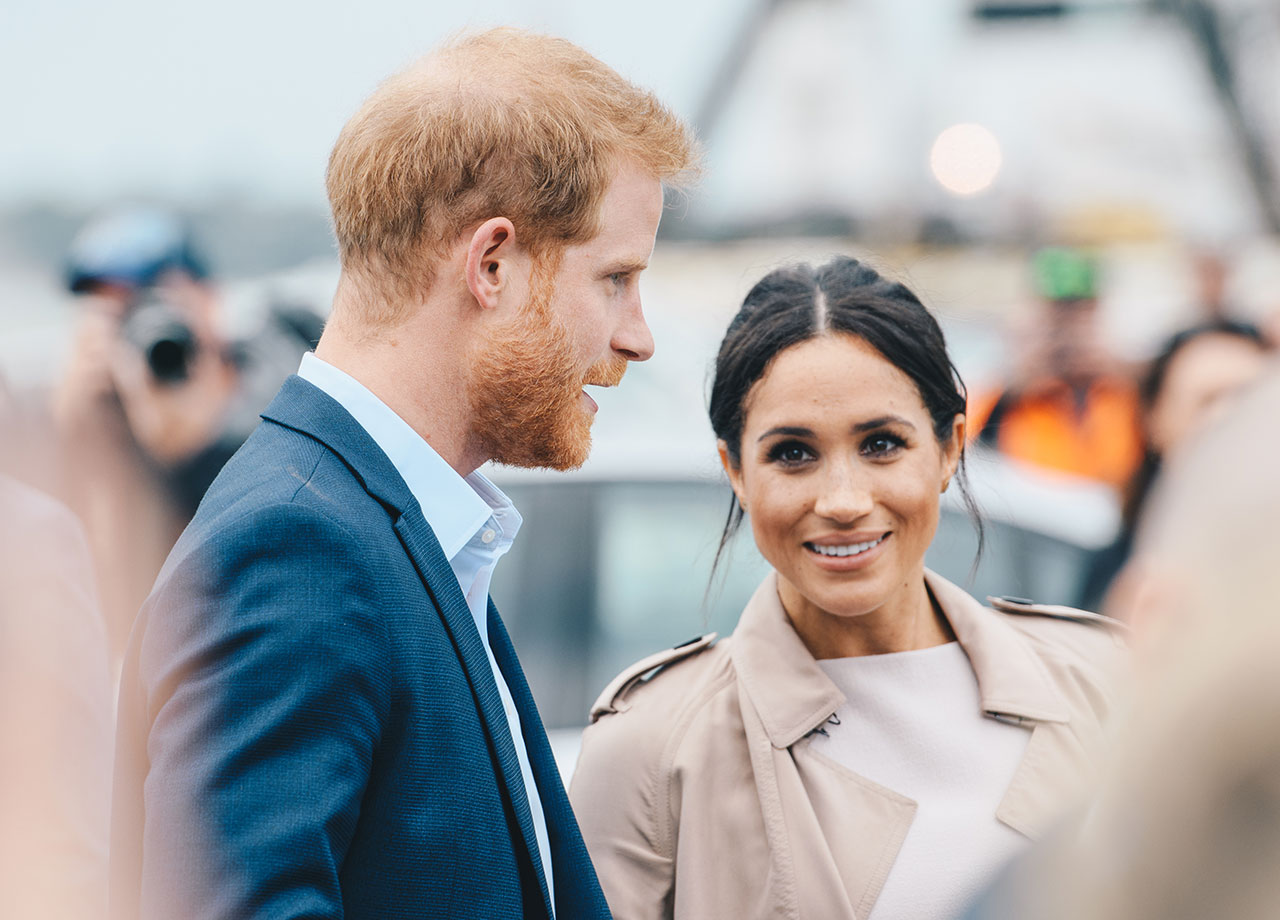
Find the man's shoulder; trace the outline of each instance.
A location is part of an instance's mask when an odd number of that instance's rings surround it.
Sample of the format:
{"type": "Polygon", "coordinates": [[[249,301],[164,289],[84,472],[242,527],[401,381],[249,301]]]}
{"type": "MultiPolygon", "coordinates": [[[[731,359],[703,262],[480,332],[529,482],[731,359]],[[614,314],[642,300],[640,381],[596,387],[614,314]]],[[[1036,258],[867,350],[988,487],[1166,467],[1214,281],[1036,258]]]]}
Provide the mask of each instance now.
{"type": "Polygon", "coordinates": [[[209,488],[193,520],[196,531],[212,532],[222,528],[228,520],[242,518],[257,510],[296,504],[313,506],[338,521],[357,516],[364,508],[361,501],[372,502],[359,480],[350,469],[328,446],[296,430],[265,421],[228,462],[209,488]]]}
{"type": "Polygon", "coordinates": [[[247,569],[257,572],[263,564],[280,571],[320,568],[328,581],[353,574],[340,568],[353,565],[355,559],[365,560],[356,568],[370,571],[380,568],[378,546],[396,543],[390,516],[337,455],[321,443],[298,432],[265,422],[226,465],[206,494],[193,519],[176,543],[158,577],[155,592],[174,585],[192,587],[190,580],[233,579],[247,569]],[[323,570],[325,559],[332,560],[333,569],[323,570]],[[337,555],[349,556],[340,565],[337,555]]]}
{"type": "Polygon", "coordinates": [[[321,649],[332,655],[334,641],[344,641],[343,661],[371,661],[386,654],[387,612],[399,609],[418,585],[388,523],[380,531],[373,524],[382,507],[360,510],[354,494],[342,495],[331,489],[329,499],[321,502],[306,484],[317,478],[314,460],[311,468],[300,468],[296,478],[287,470],[233,493],[228,483],[226,496],[204,503],[167,558],[135,625],[144,667],[156,674],[173,654],[188,654],[194,661],[218,656],[223,646],[247,649],[291,646],[321,649]]]}

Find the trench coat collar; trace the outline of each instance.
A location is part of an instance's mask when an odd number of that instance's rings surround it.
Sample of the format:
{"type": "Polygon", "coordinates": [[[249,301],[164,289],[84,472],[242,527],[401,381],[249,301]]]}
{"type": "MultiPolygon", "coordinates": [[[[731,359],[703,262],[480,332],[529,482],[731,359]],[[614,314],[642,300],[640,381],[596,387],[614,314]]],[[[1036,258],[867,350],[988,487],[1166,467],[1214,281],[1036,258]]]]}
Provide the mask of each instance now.
{"type": "Polygon", "coordinates": [[[969,659],[977,677],[984,712],[1020,721],[1067,723],[1070,718],[1070,707],[1027,638],[1001,614],[986,607],[961,588],[932,572],[925,570],[926,583],[969,659]]]}
{"type": "MultiPolygon", "coordinates": [[[[820,667],[790,623],[778,597],[776,573],[771,573],[759,586],[743,612],[731,642],[731,653],[739,678],[757,710],[773,747],[781,749],[790,746],[822,725],[847,699],[820,667]]],[[[1027,640],[999,614],[983,606],[960,588],[926,569],[926,582],[976,672],[984,713],[1023,722],[1068,722],[1069,708],[1027,640]]]]}

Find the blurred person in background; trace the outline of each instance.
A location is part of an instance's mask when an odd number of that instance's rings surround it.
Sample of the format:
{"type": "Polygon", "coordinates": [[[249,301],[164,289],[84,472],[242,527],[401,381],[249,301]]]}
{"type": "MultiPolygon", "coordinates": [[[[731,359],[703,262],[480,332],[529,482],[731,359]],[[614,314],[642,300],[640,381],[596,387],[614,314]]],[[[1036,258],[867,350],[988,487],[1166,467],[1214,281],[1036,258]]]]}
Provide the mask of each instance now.
{"type": "Polygon", "coordinates": [[[221,301],[186,225],[175,215],[163,209],[136,206],[117,209],[87,224],[73,241],[68,257],[67,284],[78,298],[80,313],[66,369],[54,393],[53,414],[62,448],[63,472],[61,488],[87,528],[114,653],[122,654],[128,630],[168,552],[216,474],[257,423],[257,413],[319,332],[319,318],[290,336],[269,323],[247,343],[230,341],[225,332],[221,301]],[[279,367],[280,352],[289,362],[279,367]]]}
{"type": "Polygon", "coordinates": [[[709,412],[735,498],[720,548],[746,515],[759,551],[775,569],[754,594],[730,639],[713,644],[711,635],[643,660],[617,677],[595,703],[572,784],[572,799],[611,907],[617,917],[704,920],[795,916],[879,920],[944,920],[1089,787],[1123,649],[1112,624],[1093,614],[1000,599],[993,610],[924,567],[924,555],[937,530],[940,496],[955,478],[963,491],[965,392],[936,321],[912,292],[853,259],[839,258],[817,269],[804,265],[776,270],[755,285],[729,327],[717,359],[709,412]]]}
{"type": "Polygon", "coordinates": [[[663,205],[663,186],[695,166],[696,147],[686,127],[658,100],[570,42],[512,29],[497,29],[457,39],[384,82],[344,126],[331,153],[326,181],[340,253],[341,273],[323,338],[263,413],[263,422],[215,481],[167,562],[134,628],[122,678],[112,833],[112,909],[117,918],[449,918],[586,920],[610,916],[519,662],[488,591],[494,568],[518,535],[521,515],[477,467],[490,460],[525,467],[574,468],[587,460],[596,405],[582,388],[618,384],[629,362],[648,359],[654,345],[641,308],[639,277],[649,262],[663,205]]]}
{"type": "Polygon", "coordinates": [[[1194,277],[1195,301],[1201,315],[1201,321],[1207,323],[1230,321],[1235,313],[1227,296],[1230,267],[1224,251],[1208,246],[1194,247],[1191,256],[1191,263],[1194,277]]]}
{"type": "MultiPolygon", "coordinates": [[[[96,597],[88,547],[82,528],[67,507],[0,471],[0,916],[62,920],[97,920],[103,916],[106,895],[108,811],[113,725],[107,637],[96,597]]],[[[0,440],[13,434],[0,391],[0,440]]]]}
{"type": "Polygon", "coordinates": [[[1009,457],[1036,466],[1098,480],[1121,489],[1142,458],[1136,390],[1100,336],[1097,299],[1097,266],[1089,254],[1056,246],[1037,252],[1032,263],[1034,281],[1040,300],[1031,324],[1014,345],[1016,365],[1013,378],[997,390],[976,396],[970,407],[970,438],[1009,457]]]}
{"type": "Polygon", "coordinates": [[[1113,544],[1095,553],[1087,570],[1078,605],[1091,610],[1100,609],[1107,590],[1131,554],[1134,531],[1146,501],[1167,456],[1204,429],[1207,423],[1240,389],[1261,375],[1268,360],[1268,344],[1257,327],[1219,318],[1182,330],[1171,337],[1152,361],[1139,383],[1143,434],[1145,443],[1143,460],[1123,490],[1121,530],[1113,544]]]}
{"type": "Polygon", "coordinates": [[[1209,917],[1237,920],[1271,920],[1280,915],[1280,875],[1275,868],[1280,846],[1280,673],[1274,663],[1280,643],[1280,538],[1280,486],[1275,459],[1280,453],[1280,376],[1272,368],[1217,419],[1200,419],[1184,450],[1170,459],[1139,526],[1134,557],[1111,596],[1111,610],[1135,624],[1136,685],[1093,807],[1007,873],[966,916],[972,920],[1202,920],[1209,917]]]}

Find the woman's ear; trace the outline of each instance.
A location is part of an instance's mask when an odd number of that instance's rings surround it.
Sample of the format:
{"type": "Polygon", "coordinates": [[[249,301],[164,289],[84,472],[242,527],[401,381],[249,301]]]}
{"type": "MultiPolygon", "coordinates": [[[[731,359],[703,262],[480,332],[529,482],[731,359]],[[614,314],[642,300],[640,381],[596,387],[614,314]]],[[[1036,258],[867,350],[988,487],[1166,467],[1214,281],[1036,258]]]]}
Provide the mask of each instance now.
{"type": "Polygon", "coordinates": [[[729,452],[727,443],[723,440],[717,440],[717,447],[720,459],[739,504],[743,506],[742,476],[741,467],[735,464],[729,452]]]}
{"type": "Polygon", "coordinates": [[[951,436],[949,440],[943,447],[943,475],[940,490],[945,492],[958,468],[965,441],[966,431],[966,417],[962,414],[956,414],[953,419],[951,436]]]}
{"type": "Polygon", "coordinates": [[[516,273],[523,254],[518,247],[514,226],[506,217],[496,217],[486,221],[475,230],[469,242],[466,255],[465,274],[468,288],[479,306],[487,309],[497,307],[504,293],[512,288],[517,280],[516,273]]]}

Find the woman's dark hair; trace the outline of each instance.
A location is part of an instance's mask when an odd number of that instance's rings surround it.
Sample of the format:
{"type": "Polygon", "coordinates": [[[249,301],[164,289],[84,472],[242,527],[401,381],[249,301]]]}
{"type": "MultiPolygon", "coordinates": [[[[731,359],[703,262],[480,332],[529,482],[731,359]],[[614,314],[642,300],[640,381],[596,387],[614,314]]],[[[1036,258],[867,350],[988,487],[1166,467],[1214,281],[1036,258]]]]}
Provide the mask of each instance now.
{"type": "MultiPolygon", "coordinates": [[[[907,286],[885,279],[867,265],[849,257],[836,257],[821,267],[799,264],[774,270],[753,287],[726,332],[717,357],[709,405],[710,420],[716,436],[724,442],[732,465],[740,465],[746,399],[753,385],[763,377],[778,354],[795,345],[824,335],[845,334],[865,341],[913,381],[932,420],[935,436],[942,445],[951,441],[955,416],[966,414],[967,389],[947,353],[944,335],[934,318],[907,286]]],[[[978,533],[978,555],[984,543],[982,522],[966,480],[963,444],[955,477],[978,533]]],[[[713,564],[713,573],[743,517],[743,510],[734,495],[713,564]]]]}
{"type": "MultiPolygon", "coordinates": [[[[1259,350],[1267,349],[1267,341],[1259,329],[1251,324],[1224,319],[1217,319],[1195,325],[1184,329],[1171,336],[1151,361],[1138,383],[1138,395],[1144,420],[1150,415],[1163,391],[1173,361],[1185,348],[1205,336],[1214,335],[1233,337],[1258,345],[1259,350]]],[[[1122,525],[1131,530],[1136,523],[1148,495],[1160,471],[1162,458],[1160,452],[1151,444],[1148,436],[1141,463],[1125,487],[1122,502],[1122,525]]]]}

